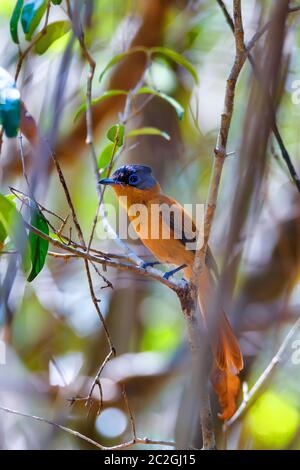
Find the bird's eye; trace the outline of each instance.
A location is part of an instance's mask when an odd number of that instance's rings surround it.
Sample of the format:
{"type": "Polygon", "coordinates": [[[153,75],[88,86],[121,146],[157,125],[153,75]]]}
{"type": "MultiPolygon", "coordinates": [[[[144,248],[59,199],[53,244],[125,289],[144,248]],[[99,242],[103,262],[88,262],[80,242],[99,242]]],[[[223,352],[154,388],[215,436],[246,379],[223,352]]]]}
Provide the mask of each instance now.
{"type": "Polygon", "coordinates": [[[131,184],[135,184],[137,183],[139,179],[138,176],[133,174],[134,175],[130,175],[129,179],[129,183],[131,184]]]}

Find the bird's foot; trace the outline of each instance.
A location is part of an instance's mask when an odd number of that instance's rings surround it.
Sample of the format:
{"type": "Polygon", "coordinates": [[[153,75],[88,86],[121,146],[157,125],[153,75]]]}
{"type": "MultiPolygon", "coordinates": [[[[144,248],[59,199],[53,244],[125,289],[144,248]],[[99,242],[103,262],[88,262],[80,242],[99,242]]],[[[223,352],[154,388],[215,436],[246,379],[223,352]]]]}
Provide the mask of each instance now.
{"type": "Polygon", "coordinates": [[[150,262],[145,262],[141,265],[142,269],[147,269],[145,268],[156,266],[154,265],[162,264],[158,261],[154,261],[150,262]]]}
{"type": "Polygon", "coordinates": [[[165,273],[163,277],[163,278],[168,280],[168,279],[176,273],[183,269],[188,265],[184,264],[172,270],[165,273]]]}

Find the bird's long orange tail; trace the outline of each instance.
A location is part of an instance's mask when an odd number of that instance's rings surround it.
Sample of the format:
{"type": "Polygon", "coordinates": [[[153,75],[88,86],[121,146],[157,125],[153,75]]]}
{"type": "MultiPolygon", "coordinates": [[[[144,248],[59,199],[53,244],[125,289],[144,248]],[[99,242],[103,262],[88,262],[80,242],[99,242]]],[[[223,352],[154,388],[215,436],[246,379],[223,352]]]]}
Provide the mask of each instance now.
{"type": "MultiPolygon", "coordinates": [[[[236,409],[236,401],[240,387],[240,381],[237,375],[243,367],[243,360],[238,341],[223,310],[217,320],[217,331],[211,339],[211,346],[214,359],[211,376],[211,380],[218,397],[222,412],[219,416],[226,421],[233,415],[236,409]]],[[[208,268],[202,270],[198,297],[200,309],[203,317],[204,323],[208,324],[206,314],[209,311],[215,290],[214,285],[214,281],[208,268]]],[[[190,277],[191,273],[191,269],[187,269],[186,276],[190,277]]]]}
{"type": "Polygon", "coordinates": [[[236,409],[236,401],[240,387],[240,381],[237,375],[243,367],[243,360],[239,345],[230,325],[225,313],[221,310],[221,318],[219,319],[218,334],[215,341],[216,345],[212,344],[212,347],[214,355],[214,362],[211,376],[211,380],[218,397],[222,412],[220,415],[221,419],[227,420],[233,415],[236,409]]]}

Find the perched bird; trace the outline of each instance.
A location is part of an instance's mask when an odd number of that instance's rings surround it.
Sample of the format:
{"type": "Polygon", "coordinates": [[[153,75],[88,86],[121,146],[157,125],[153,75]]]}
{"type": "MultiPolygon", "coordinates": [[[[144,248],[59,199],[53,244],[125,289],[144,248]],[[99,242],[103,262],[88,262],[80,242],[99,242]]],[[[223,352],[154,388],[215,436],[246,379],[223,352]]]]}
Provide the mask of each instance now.
{"type": "MultiPolygon", "coordinates": [[[[111,177],[100,180],[100,184],[112,186],[121,204],[125,206],[129,219],[133,224],[134,229],[143,243],[159,262],[172,264],[178,267],[166,275],[171,275],[180,269],[184,269],[185,277],[189,280],[191,276],[195,252],[190,246],[192,241],[197,237],[197,228],[189,215],[179,203],[163,193],[159,184],[153,175],[150,167],[142,165],[125,165],[116,170],[111,177]],[[162,211],[157,211],[157,207],[161,207],[162,211]]],[[[243,367],[243,360],[239,345],[227,318],[222,310],[219,317],[217,334],[211,339],[211,347],[214,359],[211,381],[218,396],[222,412],[220,417],[225,420],[229,419],[236,409],[236,399],[241,385],[237,374],[243,367]]],[[[215,282],[213,274],[218,270],[211,251],[208,247],[206,258],[206,268],[200,273],[200,284],[198,296],[200,309],[205,325],[207,322],[207,317],[214,294],[215,288],[215,282]]]]}

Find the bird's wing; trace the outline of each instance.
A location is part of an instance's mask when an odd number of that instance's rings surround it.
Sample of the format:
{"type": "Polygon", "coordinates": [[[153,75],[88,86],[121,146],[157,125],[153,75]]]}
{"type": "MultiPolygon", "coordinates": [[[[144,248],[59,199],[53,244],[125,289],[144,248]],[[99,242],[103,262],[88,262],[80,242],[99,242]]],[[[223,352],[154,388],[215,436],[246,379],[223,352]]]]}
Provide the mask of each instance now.
{"type": "Polygon", "coordinates": [[[176,239],[177,239],[184,245],[195,242],[198,234],[198,231],[195,224],[190,216],[178,202],[171,198],[165,195],[161,194],[159,199],[161,210],[161,217],[163,223],[170,227],[171,231],[176,239]],[[164,210],[164,205],[166,206],[166,210],[164,210]]]}
{"type": "MultiPolygon", "coordinates": [[[[174,235],[174,238],[178,239],[186,248],[188,244],[194,244],[198,235],[198,230],[194,222],[191,217],[177,201],[165,195],[160,195],[160,200],[162,204],[165,204],[173,209],[168,214],[167,211],[162,211],[161,216],[164,223],[169,224],[170,228],[174,235]]],[[[217,264],[209,246],[208,245],[206,253],[206,264],[207,266],[214,276],[217,281],[219,277],[219,274],[217,264]]],[[[190,250],[194,253],[195,253],[195,250],[190,250]]]]}

